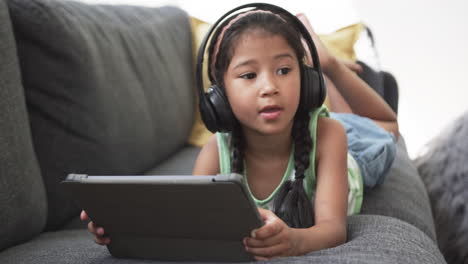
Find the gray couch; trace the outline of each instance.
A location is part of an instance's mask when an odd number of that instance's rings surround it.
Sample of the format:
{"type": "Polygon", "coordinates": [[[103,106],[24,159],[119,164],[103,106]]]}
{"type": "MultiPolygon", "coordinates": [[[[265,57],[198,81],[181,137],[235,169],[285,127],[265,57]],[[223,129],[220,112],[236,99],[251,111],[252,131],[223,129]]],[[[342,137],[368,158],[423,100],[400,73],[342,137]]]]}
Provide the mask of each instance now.
{"type": "MultiPolygon", "coordinates": [[[[199,149],[186,144],[194,119],[195,102],[191,29],[188,14],[175,7],[151,8],[124,6],[103,6],[56,0],[0,0],[0,263],[153,263],[148,260],[112,258],[105,247],[97,245],[78,218],[79,209],[59,187],[59,183],[69,172],[95,174],[190,174],[192,165],[199,149]]],[[[305,256],[278,259],[271,262],[360,263],[445,263],[437,246],[434,227],[428,196],[416,169],[408,157],[403,138],[398,141],[397,158],[384,184],[366,193],[362,213],[348,218],[348,242],[338,247],[311,253],[305,256]]]]}

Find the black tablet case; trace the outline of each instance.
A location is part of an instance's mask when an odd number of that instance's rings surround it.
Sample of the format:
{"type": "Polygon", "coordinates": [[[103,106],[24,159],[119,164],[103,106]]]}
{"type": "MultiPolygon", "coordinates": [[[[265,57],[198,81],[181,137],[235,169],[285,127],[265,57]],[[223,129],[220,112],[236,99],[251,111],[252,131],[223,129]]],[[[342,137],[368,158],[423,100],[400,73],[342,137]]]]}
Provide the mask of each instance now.
{"type": "Polygon", "coordinates": [[[85,209],[92,220],[97,224],[104,227],[111,240],[108,249],[112,255],[118,257],[186,261],[246,261],[253,260],[252,256],[244,250],[242,238],[249,236],[250,231],[261,226],[262,222],[255,205],[247,191],[240,175],[234,174],[211,176],[91,176],[79,174],[70,174],[62,185],[72,196],[80,207],[85,209]]]}

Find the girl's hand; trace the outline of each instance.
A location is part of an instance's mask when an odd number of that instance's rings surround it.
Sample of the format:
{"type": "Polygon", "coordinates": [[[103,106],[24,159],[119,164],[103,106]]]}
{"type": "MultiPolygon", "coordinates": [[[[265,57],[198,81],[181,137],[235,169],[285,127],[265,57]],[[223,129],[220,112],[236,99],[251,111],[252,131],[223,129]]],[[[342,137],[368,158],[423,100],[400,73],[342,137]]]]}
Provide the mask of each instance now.
{"type": "MultiPolygon", "coordinates": [[[[313,29],[306,15],[302,13],[295,15],[304,25],[308,31],[312,38],[316,47],[321,67],[326,74],[333,65],[337,61],[342,63],[354,72],[359,73],[363,71],[362,66],[352,61],[347,60],[339,59],[332,55],[328,50],[323,44],[318,36],[313,29]]],[[[309,59],[311,62],[310,54],[307,50],[309,59]]]]}
{"type": "MultiPolygon", "coordinates": [[[[329,52],[325,46],[322,43],[318,36],[313,29],[311,24],[308,19],[306,15],[302,13],[300,13],[295,16],[304,24],[304,25],[308,31],[311,36],[313,40],[318,53],[319,57],[320,64],[322,68],[326,69],[331,62],[330,61],[335,58],[329,53],[329,52]]],[[[308,56],[310,56],[309,53],[308,56]]]]}
{"type": "Polygon", "coordinates": [[[355,62],[350,60],[340,59],[339,59],[342,63],[352,71],[358,74],[363,72],[363,69],[361,65],[355,62]]]}
{"type": "Polygon", "coordinates": [[[295,230],[289,227],[271,211],[260,208],[258,208],[260,214],[265,223],[265,225],[258,229],[252,231],[251,237],[246,238],[243,240],[246,251],[254,255],[256,260],[267,260],[273,258],[287,256],[298,255],[298,245],[299,245],[295,230]]]}
{"type": "MultiPolygon", "coordinates": [[[[102,245],[108,245],[110,242],[110,238],[105,236],[105,232],[103,228],[94,224],[91,220],[88,224],[88,231],[94,235],[95,237],[94,239],[97,244],[102,245]]],[[[83,209],[80,215],[80,219],[83,221],[87,221],[90,220],[87,214],[83,209]]]]}

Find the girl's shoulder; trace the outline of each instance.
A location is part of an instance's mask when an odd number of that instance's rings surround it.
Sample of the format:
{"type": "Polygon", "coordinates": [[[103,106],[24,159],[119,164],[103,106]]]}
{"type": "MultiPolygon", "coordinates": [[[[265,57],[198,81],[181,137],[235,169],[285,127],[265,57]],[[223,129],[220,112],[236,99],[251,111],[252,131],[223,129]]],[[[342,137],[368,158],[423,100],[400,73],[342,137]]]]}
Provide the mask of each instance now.
{"type": "Polygon", "coordinates": [[[329,152],[333,153],[333,150],[339,148],[347,148],[346,133],[345,129],[342,124],[338,121],[328,117],[320,116],[317,121],[317,138],[316,142],[317,156],[318,159],[321,153],[329,152]]]}
{"type": "Polygon", "coordinates": [[[332,118],[323,116],[319,116],[317,122],[317,140],[326,139],[332,138],[338,136],[346,136],[346,132],[345,129],[342,124],[338,121],[332,118]]]}
{"type": "Polygon", "coordinates": [[[214,175],[220,173],[218,146],[216,134],[213,134],[208,141],[202,148],[195,162],[193,171],[193,175],[214,175]]]}
{"type": "Polygon", "coordinates": [[[320,130],[326,130],[333,129],[331,130],[337,129],[337,126],[339,126],[343,128],[344,129],[340,122],[333,118],[328,116],[318,116],[317,121],[317,129],[320,130]]]}

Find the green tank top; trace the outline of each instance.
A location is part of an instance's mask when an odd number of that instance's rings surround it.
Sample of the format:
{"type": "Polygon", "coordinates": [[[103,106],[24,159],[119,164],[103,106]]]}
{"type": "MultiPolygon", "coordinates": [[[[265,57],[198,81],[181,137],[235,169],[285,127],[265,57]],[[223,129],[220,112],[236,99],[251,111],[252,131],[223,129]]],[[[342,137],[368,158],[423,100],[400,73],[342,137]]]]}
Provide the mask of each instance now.
{"type": "MultiPolygon", "coordinates": [[[[304,186],[306,194],[310,197],[312,202],[314,201],[316,187],[315,162],[317,130],[317,125],[318,117],[321,116],[328,117],[329,115],[328,109],[324,106],[323,106],[310,113],[309,129],[312,140],[314,142],[310,157],[310,167],[305,171],[304,186]]],[[[363,187],[362,178],[358,164],[352,156],[348,153],[347,157],[348,159],[347,166],[348,164],[348,215],[359,213],[362,204],[363,192],[363,187]]],[[[295,177],[294,162],[294,148],[291,152],[287,167],[281,182],[267,198],[262,200],[257,199],[252,193],[248,184],[246,171],[244,170],[243,175],[247,189],[252,198],[259,207],[271,210],[273,201],[282,185],[288,180],[293,181],[295,177]]],[[[230,133],[216,133],[219,156],[220,168],[220,173],[224,174],[231,173],[230,145],[231,135],[230,133]]]]}

